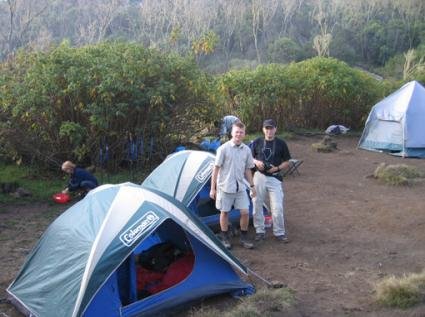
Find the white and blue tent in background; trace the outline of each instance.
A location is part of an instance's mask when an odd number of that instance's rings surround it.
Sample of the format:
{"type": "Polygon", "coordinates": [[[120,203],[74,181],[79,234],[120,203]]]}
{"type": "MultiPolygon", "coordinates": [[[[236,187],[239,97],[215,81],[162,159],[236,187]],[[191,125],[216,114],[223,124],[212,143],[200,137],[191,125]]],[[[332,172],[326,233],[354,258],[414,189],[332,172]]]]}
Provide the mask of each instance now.
{"type": "Polygon", "coordinates": [[[214,154],[204,151],[199,151],[185,150],[170,154],[144,181],[141,186],[150,190],[163,193],[177,200],[188,207],[193,201],[197,195],[210,179],[215,159],[214,154]]]}
{"type": "MultiPolygon", "coordinates": [[[[51,224],[29,255],[17,276],[7,290],[9,299],[27,316],[53,317],[88,316],[145,316],[160,315],[195,300],[216,294],[231,293],[238,295],[248,294],[254,291],[251,285],[242,280],[237,272],[247,275],[248,269],[224,247],[207,226],[200,221],[186,206],[167,193],[152,190],[130,183],[115,185],[103,185],[90,192],[85,198],[68,209],[51,224]],[[183,281],[155,294],[142,298],[138,298],[136,281],[135,256],[153,245],[167,241],[172,241],[181,249],[190,250],[195,258],[192,271],[183,281]]],[[[174,173],[179,173],[177,169],[168,173],[170,182],[174,173]]],[[[202,176],[203,166],[201,163],[198,176],[202,176]]]]}
{"type": "MultiPolygon", "coordinates": [[[[161,192],[176,199],[187,207],[205,223],[212,228],[218,226],[220,213],[215,207],[215,201],[209,198],[210,188],[210,181],[215,159],[215,155],[206,151],[183,150],[169,155],[145,180],[141,186],[155,192],[161,192]]],[[[235,224],[239,222],[240,214],[239,210],[232,209],[228,214],[230,222],[235,224]]],[[[250,216],[252,216],[252,203],[250,206],[250,216]]]]}
{"type": "Polygon", "coordinates": [[[405,157],[414,157],[425,158],[425,88],[415,80],[406,84],[396,91],[375,105],[368,116],[362,136],[359,142],[359,148],[375,151],[387,152],[394,155],[405,157]]]}

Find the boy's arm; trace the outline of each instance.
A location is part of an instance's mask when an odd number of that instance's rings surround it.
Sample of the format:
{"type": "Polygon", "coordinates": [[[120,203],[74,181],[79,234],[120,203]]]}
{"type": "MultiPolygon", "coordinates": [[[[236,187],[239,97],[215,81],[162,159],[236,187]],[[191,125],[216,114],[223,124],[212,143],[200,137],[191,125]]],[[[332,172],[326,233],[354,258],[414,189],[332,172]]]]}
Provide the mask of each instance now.
{"type": "Polygon", "coordinates": [[[218,173],[220,169],[220,167],[215,165],[213,169],[213,170],[211,178],[211,182],[210,197],[215,200],[216,198],[216,193],[217,179],[218,173]]]}
{"type": "Polygon", "coordinates": [[[253,178],[251,169],[247,168],[249,169],[245,169],[245,177],[249,184],[250,190],[250,195],[251,197],[255,197],[256,196],[256,192],[255,187],[253,182],[253,178]]]}

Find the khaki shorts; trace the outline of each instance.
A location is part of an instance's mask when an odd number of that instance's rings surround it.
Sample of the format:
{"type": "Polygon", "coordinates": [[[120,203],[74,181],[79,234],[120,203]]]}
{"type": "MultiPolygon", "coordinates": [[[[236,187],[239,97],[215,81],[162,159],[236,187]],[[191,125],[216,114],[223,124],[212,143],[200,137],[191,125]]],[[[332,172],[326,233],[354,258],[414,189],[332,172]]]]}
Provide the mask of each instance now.
{"type": "Polygon", "coordinates": [[[234,193],[228,193],[218,190],[216,200],[216,208],[221,211],[225,212],[229,212],[232,208],[240,210],[248,210],[250,204],[247,192],[245,190],[234,193]]]}

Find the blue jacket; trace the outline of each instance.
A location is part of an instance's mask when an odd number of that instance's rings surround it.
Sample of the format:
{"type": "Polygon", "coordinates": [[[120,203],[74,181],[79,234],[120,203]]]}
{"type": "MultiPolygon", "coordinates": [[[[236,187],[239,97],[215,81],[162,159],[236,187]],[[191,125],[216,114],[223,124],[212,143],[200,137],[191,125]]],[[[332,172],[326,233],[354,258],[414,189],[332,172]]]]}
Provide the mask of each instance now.
{"type": "Polygon", "coordinates": [[[98,186],[98,182],[95,176],[94,176],[90,173],[84,169],[79,167],[76,167],[69,181],[68,189],[71,191],[74,191],[87,186],[82,186],[82,182],[86,182],[84,183],[91,185],[88,187],[90,187],[94,188],[98,186]]]}

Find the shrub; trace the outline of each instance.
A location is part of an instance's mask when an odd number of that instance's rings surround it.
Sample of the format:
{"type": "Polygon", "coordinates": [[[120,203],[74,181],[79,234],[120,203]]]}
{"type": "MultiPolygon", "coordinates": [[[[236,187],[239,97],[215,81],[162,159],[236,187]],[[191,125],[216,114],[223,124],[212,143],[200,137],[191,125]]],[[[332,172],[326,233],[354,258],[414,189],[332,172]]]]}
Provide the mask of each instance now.
{"type": "Polygon", "coordinates": [[[425,273],[423,272],[419,274],[411,274],[398,278],[394,276],[389,277],[381,281],[375,286],[377,301],[384,306],[401,308],[403,309],[408,308],[419,303],[425,299],[425,273]]]}
{"type": "Polygon", "coordinates": [[[374,172],[374,177],[389,185],[406,185],[410,184],[412,179],[420,178],[424,175],[416,167],[403,164],[389,165],[384,164],[386,163],[381,163],[374,172]]]}
{"type": "Polygon", "coordinates": [[[317,152],[328,153],[337,150],[337,143],[329,136],[325,136],[322,140],[321,142],[315,143],[312,144],[312,148],[316,150],[317,152]]]}
{"type": "Polygon", "coordinates": [[[382,97],[382,87],[377,81],[361,71],[351,68],[347,64],[332,58],[317,58],[287,65],[274,64],[258,66],[255,70],[247,70],[231,71],[218,78],[220,93],[223,97],[223,112],[236,113],[248,127],[251,131],[260,129],[262,120],[268,117],[276,118],[280,129],[291,128],[304,128],[323,129],[332,124],[339,123],[356,130],[362,126],[362,122],[367,116],[372,105],[382,97]]]}
{"type": "Polygon", "coordinates": [[[268,315],[268,313],[277,312],[282,312],[289,308],[294,302],[294,297],[292,291],[287,288],[269,289],[263,288],[258,290],[255,294],[243,300],[242,306],[250,307],[251,306],[256,308],[256,310],[260,312],[260,316],[268,315]]]}
{"type": "Polygon", "coordinates": [[[212,99],[213,92],[210,88],[210,78],[197,67],[194,60],[145,48],[137,44],[109,43],[73,48],[65,42],[46,53],[22,53],[0,66],[0,114],[1,118],[0,137],[5,151],[12,153],[25,162],[34,161],[42,165],[58,165],[65,159],[72,159],[86,165],[97,163],[100,150],[109,149],[109,165],[116,166],[128,157],[128,143],[138,143],[141,156],[151,158],[156,155],[165,157],[178,140],[192,135],[213,117],[212,99]]]}
{"type": "Polygon", "coordinates": [[[226,309],[226,312],[221,312],[214,308],[210,308],[202,307],[197,310],[193,310],[190,315],[192,317],[210,316],[239,317],[263,317],[272,316],[277,313],[281,313],[286,311],[293,305],[294,301],[293,292],[287,288],[269,289],[261,288],[253,295],[242,298],[240,303],[234,306],[230,309],[226,309]]]}
{"type": "Polygon", "coordinates": [[[269,61],[273,63],[287,63],[300,60],[303,58],[302,53],[303,52],[298,44],[291,39],[286,37],[284,37],[276,40],[270,44],[267,49],[267,53],[269,61]]]}

